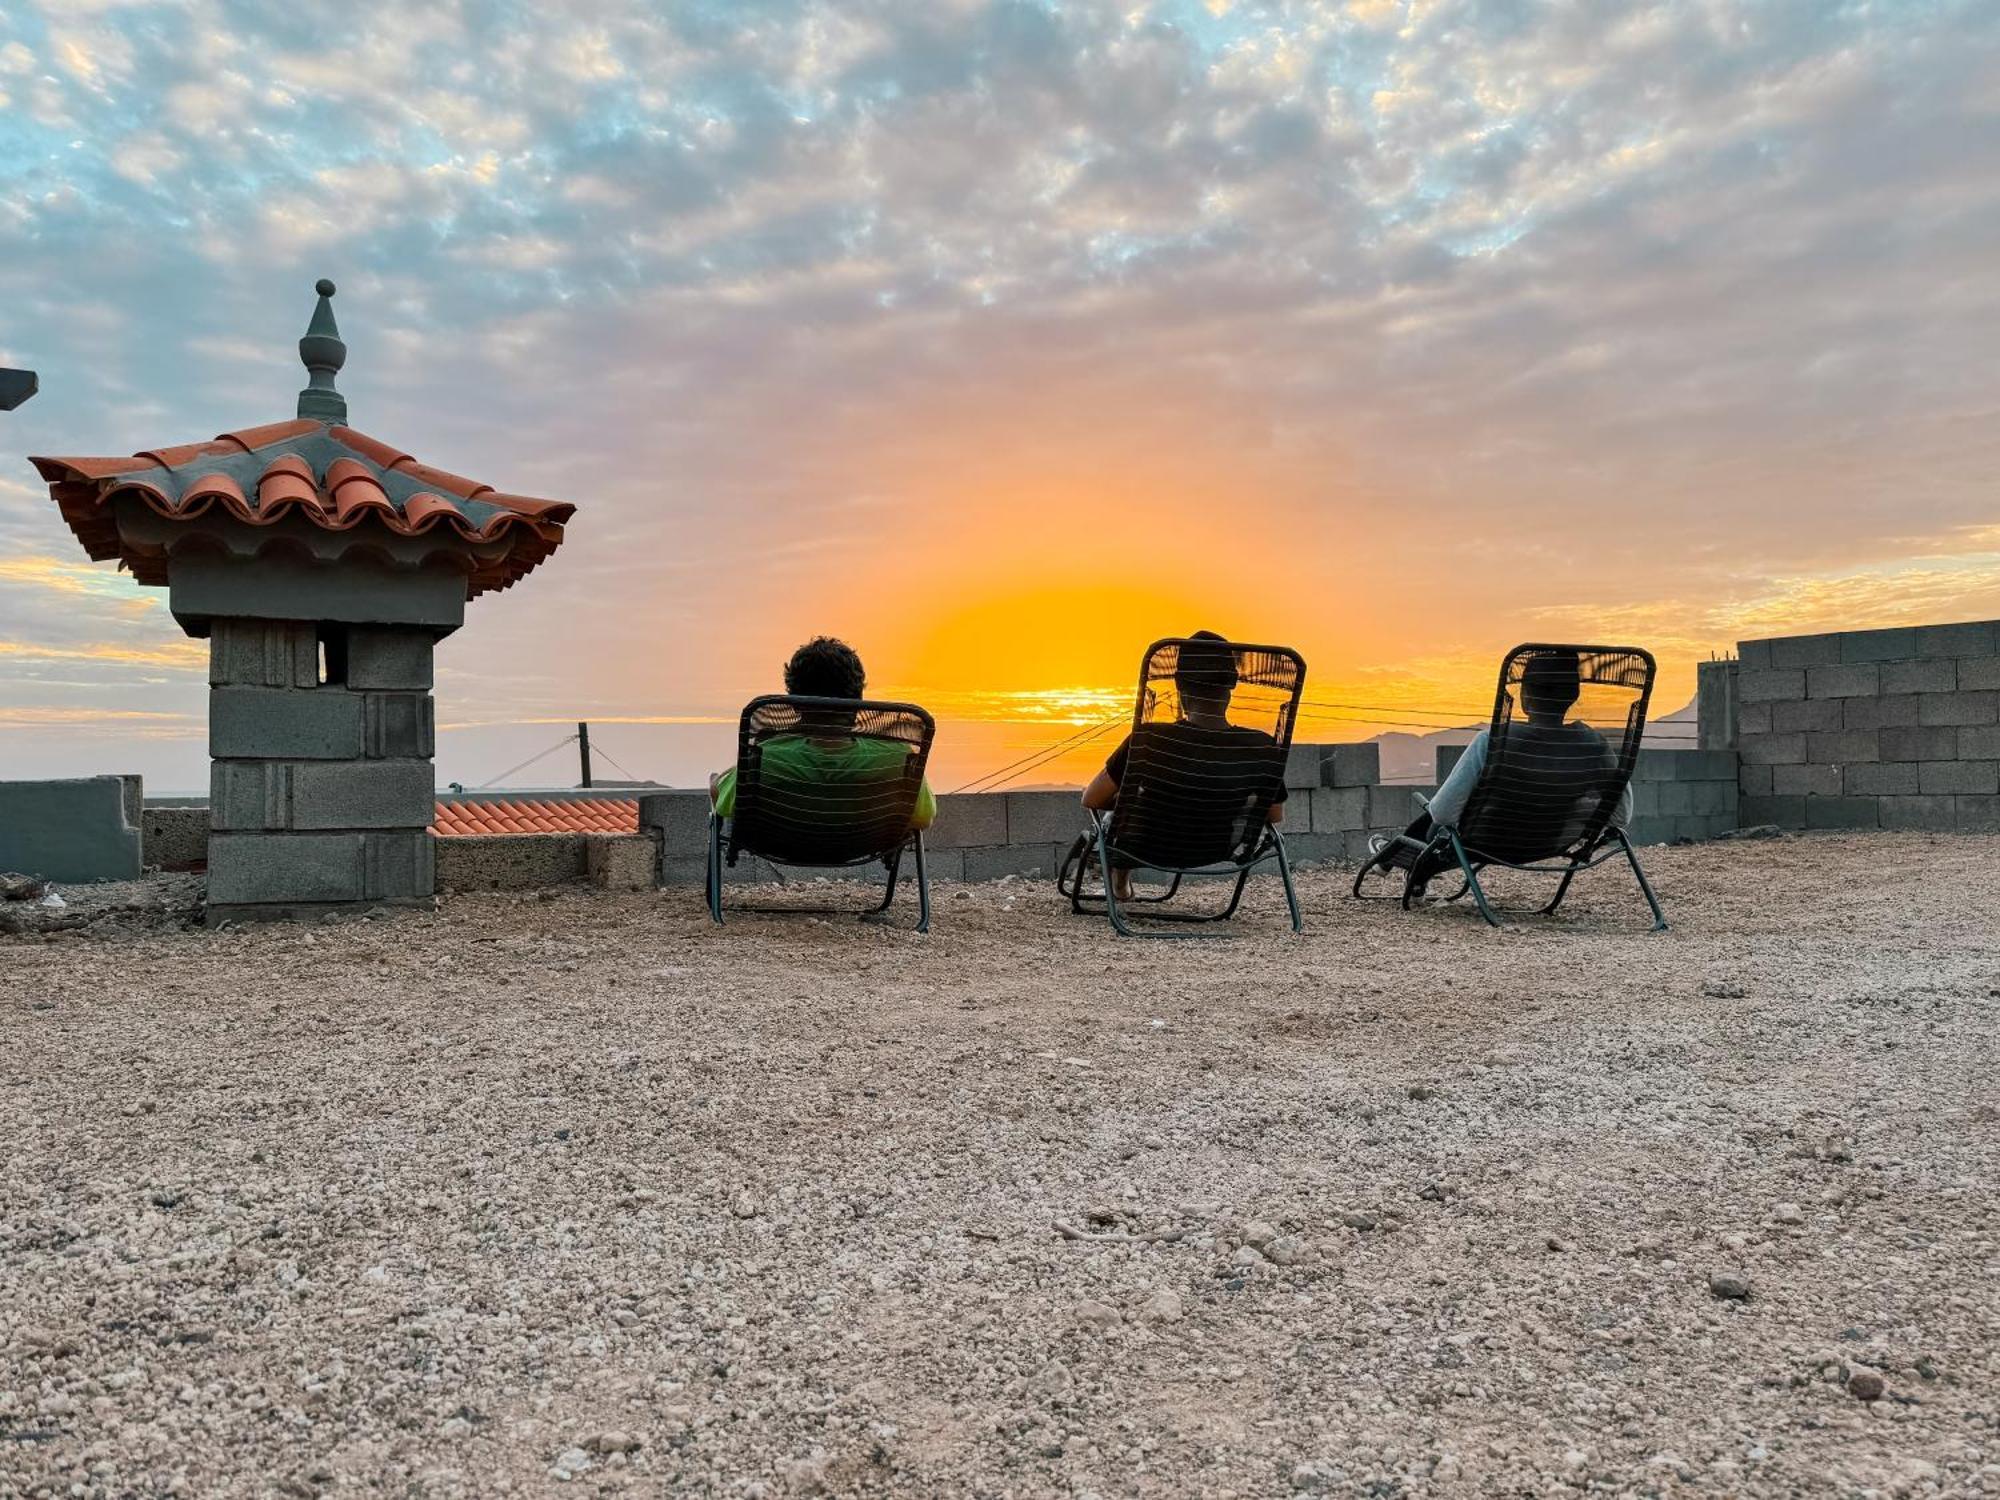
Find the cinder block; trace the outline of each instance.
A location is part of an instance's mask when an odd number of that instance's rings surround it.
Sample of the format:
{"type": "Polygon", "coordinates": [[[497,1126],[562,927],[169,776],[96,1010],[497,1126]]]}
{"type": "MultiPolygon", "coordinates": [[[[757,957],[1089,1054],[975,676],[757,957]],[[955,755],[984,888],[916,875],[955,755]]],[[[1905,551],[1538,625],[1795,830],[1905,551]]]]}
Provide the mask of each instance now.
{"type": "Polygon", "coordinates": [[[1004,794],[1006,805],[1006,842],[1010,844],[1059,843],[1065,847],[1086,827],[1087,816],[1075,791],[1053,792],[1012,792],[1004,794]]]}
{"type": "Polygon", "coordinates": [[[1738,750],[1744,765],[1760,765],[1799,764],[1807,760],[1807,740],[1803,733],[1792,734],[1744,735],[1738,750]]]}
{"type": "Polygon", "coordinates": [[[1957,660],[1957,685],[1960,691],[1989,691],[2000,689],[2000,656],[1969,656],[1957,660]]]}
{"type": "Polygon", "coordinates": [[[1675,819],[1662,815],[1635,817],[1626,831],[1628,837],[1635,845],[1644,846],[1657,845],[1669,842],[1675,837],[1675,819]]]}
{"type": "Polygon", "coordinates": [[[290,806],[287,826],[297,829],[425,829],[433,819],[435,793],[432,764],[426,760],[303,763],[290,768],[290,806]]]}
{"type": "Polygon", "coordinates": [[[1837,700],[1842,707],[1844,727],[1850,729],[1872,729],[1915,725],[1918,721],[1918,699],[1915,695],[1901,694],[1867,698],[1852,698],[1837,700]]]}
{"type": "Polygon", "coordinates": [[[1368,827],[1371,791],[1368,787],[1318,788],[1310,794],[1310,830],[1318,835],[1368,827]]]}
{"type": "Polygon", "coordinates": [[[1920,657],[1979,657],[1990,656],[2000,649],[2000,635],[1996,634],[1996,623],[1990,621],[1916,627],[1916,654],[1920,657]]]}
{"type": "MultiPolygon", "coordinates": [[[[142,813],[143,862],[168,870],[186,870],[206,864],[208,835],[211,825],[210,809],[205,807],[148,807],[142,813]]],[[[0,865],[18,869],[18,863],[8,857],[8,852],[0,848],[0,865]]]]}
{"type": "Polygon", "coordinates": [[[316,629],[310,622],[218,619],[211,622],[209,682],[214,686],[236,685],[281,688],[311,688],[318,684],[318,653],[316,629]]]}
{"type": "Polygon", "coordinates": [[[1417,792],[1429,794],[1435,791],[1435,787],[1415,787],[1393,785],[1368,788],[1368,827],[1377,830],[1391,829],[1399,831],[1410,823],[1424,809],[1414,800],[1417,792]]]}
{"type": "MultiPolygon", "coordinates": [[[[964,851],[954,848],[931,850],[926,843],[926,865],[929,876],[934,881],[962,881],[965,877],[964,851]]],[[[906,879],[914,880],[914,865],[906,862],[904,873],[906,879]]]]}
{"type": "Polygon", "coordinates": [[[1772,731],[1776,704],[1770,702],[1758,703],[1738,703],[1738,725],[1739,735],[1745,733],[1767,733],[1772,731]]]}
{"type": "Polygon", "coordinates": [[[602,889],[625,890],[649,888],[654,885],[659,862],[659,846],[650,834],[632,835],[589,835],[585,842],[585,869],[592,886],[602,889]]]}
{"type": "MultiPolygon", "coordinates": [[[[1660,815],[1671,817],[1691,814],[1693,810],[1692,784],[1678,781],[1656,781],[1651,784],[1655,797],[1655,809],[1660,815]]],[[[1805,769],[1800,767],[1784,767],[1785,772],[1805,769]]]]}
{"type": "Polygon", "coordinates": [[[1923,659],[1886,662],[1881,665],[1881,690],[1883,694],[1936,693],[1956,692],[1958,686],[1956,661],[1949,659],[1923,659]]]}
{"type": "Polygon", "coordinates": [[[1806,826],[1806,798],[1798,796],[1742,796],[1739,801],[1739,818],[1742,826],[1748,827],[1771,824],[1787,828],[1801,828],[1806,826]]]}
{"type": "Polygon", "coordinates": [[[1885,763],[1851,765],[1844,768],[1840,790],[1849,795],[1901,796],[1917,794],[1920,790],[1918,766],[1911,762],[1883,762],[1885,763]]]}
{"type": "Polygon", "coordinates": [[[1835,699],[1874,696],[1881,692],[1880,669],[1876,664],[1871,663],[1814,666],[1806,674],[1809,697],[1835,699]]]}
{"type": "Polygon", "coordinates": [[[420,690],[428,693],[433,684],[434,637],[428,630],[359,625],[347,627],[345,636],[346,684],[352,690],[420,690]]]}
{"type": "Polygon", "coordinates": [[[964,862],[964,880],[975,882],[993,880],[1008,876],[1053,879],[1067,844],[1060,846],[1053,843],[1024,843],[988,848],[975,848],[962,851],[964,862]]]}
{"type": "Polygon", "coordinates": [[[1644,781],[1635,779],[1630,785],[1634,817],[1649,817],[1658,815],[1661,811],[1661,782],[1648,780],[1644,781]]]}
{"type": "Polygon", "coordinates": [[[1961,832],[1988,832],[2000,830],[2000,796],[1984,795],[1960,795],[1953,798],[1956,826],[1961,832]]]}
{"type": "Polygon", "coordinates": [[[1740,672],[1738,685],[1740,701],[1744,705],[1806,698],[1807,694],[1806,671],[1799,669],[1746,670],[1740,672]]]}
{"type": "Polygon", "coordinates": [[[434,896],[437,886],[434,856],[434,838],[426,831],[369,832],[361,835],[364,890],[367,899],[410,900],[434,896]]]}
{"type": "Polygon", "coordinates": [[[1294,743],[1289,749],[1285,771],[1285,787],[1293,789],[1309,789],[1321,785],[1322,763],[1329,747],[1319,744],[1294,743]]]}
{"type": "Polygon", "coordinates": [[[1862,631],[1847,632],[1840,635],[1841,661],[1848,663],[1877,663],[1911,658],[1917,654],[1916,630],[1913,626],[1862,631]]]}
{"type": "Polygon", "coordinates": [[[1924,794],[2000,794],[2000,762],[1988,761],[1955,760],[1919,763],[1919,791],[1924,794]]]}
{"type": "MultiPolygon", "coordinates": [[[[938,796],[938,817],[926,836],[927,849],[941,851],[976,846],[996,846],[1007,842],[1007,798],[1005,794],[981,793],[958,793],[938,796]]],[[[1073,821],[1078,829],[1082,828],[1084,815],[1079,804],[1073,804],[1076,809],[1073,821]]]]}
{"type": "Polygon", "coordinates": [[[1678,779],[1704,781],[1734,782],[1740,756],[1734,747],[1726,749],[1713,749],[1673,752],[1677,757],[1678,779]]]}
{"type": "Polygon", "coordinates": [[[219,761],[211,761],[209,807],[212,828],[219,831],[284,831],[290,827],[291,786],[294,763],[263,761],[219,761]]]}
{"type": "Polygon", "coordinates": [[[209,840],[208,903],[221,906],[308,904],[361,901],[369,894],[364,866],[363,835],[352,833],[320,834],[213,832],[209,840]]]}
{"type": "Polygon", "coordinates": [[[1777,795],[1825,796],[1840,796],[1844,790],[1842,768],[1835,763],[1773,766],[1774,790],[1777,795]]]}
{"type": "Polygon", "coordinates": [[[1962,689],[1952,694],[1925,694],[1918,697],[1919,723],[1925,725],[1982,725],[2000,722],[2000,691],[1966,691],[1962,689]]]}
{"type": "Polygon", "coordinates": [[[363,753],[363,698],[339,688],[288,689],[228,686],[210,689],[209,753],[217,759],[356,759],[363,753]]]}
{"type": "Polygon", "coordinates": [[[1314,831],[1285,833],[1284,840],[1288,860],[1296,867],[1342,861],[1346,856],[1345,834],[1339,831],[1327,833],[1314,831]]]}
{"type": "Polygon", "coordinates": [[[1949,726],[1911,726],[1886,727],[1878,732],[1880,758],[1885,761],[1953,760],[1959,758],[1962,737],[1971,731],[1949,726]]]}
{"type": "Polygon", "coordinates": [[[1950,831],[1957,826],[1956,798],[1948,796],[1890,795],[1879,798],[1880,825],[1883,829],[1950,831]]]}
{"type": "Polygon", "coordinates": [[[1880,760],[1879,731],[1857,730],[1842,730],[1830,733],[1807,735],[1807,759],[1822,764],[1845,765],[1880,760]]]}
{"type": "Polygon", "coordinates": [[[1690,784],[1693,815],[1700,817],[1733,817],[1737,807],[1739,794],[1736,783],[1732,781],[1703,781],[1690,784]]]}
{"type": "Polygon", "coordinates": [[[1769,765],[1756,765],[1745,763],[1739,766],[1738,788],[1741,795],[1751,797],[1773,795],[1775,766],[1769,765]]]}
{"type": "Polygon", "coordinates": [[[639,797],[638,828],[643,833],[650,833],[660,842],[663,873],[667,865],[692,861],[705,866],[709,840],[710,799],[704,791],[675,791],[649,794],[639,797]]]}
{"type": "Polygon", "coordinates": [[[1737,659],[1743,671],[1768,670],[1773,664],[1771,658],[1772,640],[1765,639],[1752,641],[1738,641],[1736,648],[1737,659]]]}
{"type": "Polygon", "coordinates": [[[1951,748],[1943,753],[1918,758],[1931,759],[2000,760],[2000,725],[1978,725],[1953,728],[1940,727],[1920,732],[1950,737],[1951,748]]]}
{"type": "Polygon", "coordinates": [[[1323,747],[1326,753],[1321,763],[1322,785],[1334,787],[1374,786],[1380,782],[1380,745],[1372,741],[1360,743],[1338,743],[1323,747]]]}
{"type": "Polygon", "coordinates": [[[1843,719],[1843,700],[1826,698],[1776,702],[1771,705],[1771,725],[1774,732],[1837,731],[1845,727],[1843,719]]]}
{"type": "Polygon", "coordinates": [[[1794,669],[1839,663],[1842,659],[1841,637],[1836,634],[1819,635],[1773,639],[1770,643],[1771,666],[1776,669],[1794,669]]]}
{"type": "Polygon", "coordinates": [[[366,754],[372,758],[430,758],[434,752],[434,707],[432,698],[426,693],[370,692],[356,695],[364,705],[364,744],[366,754]]]}
{"type": "Polygon", "coordinates": [[[1457,745],[1439,745],[1434,748],[1433,757],[1433,767],[1436,780],[1440,786],[1451,775],[1469,747],[1457,745]]]}
{"type": "Polygon", "coordinates": [[[1879,827],[1879,799],[1868,797],[1827,796],[1806,797],[1806,827],[1814,829],[1863,829],[1879,827]]]}

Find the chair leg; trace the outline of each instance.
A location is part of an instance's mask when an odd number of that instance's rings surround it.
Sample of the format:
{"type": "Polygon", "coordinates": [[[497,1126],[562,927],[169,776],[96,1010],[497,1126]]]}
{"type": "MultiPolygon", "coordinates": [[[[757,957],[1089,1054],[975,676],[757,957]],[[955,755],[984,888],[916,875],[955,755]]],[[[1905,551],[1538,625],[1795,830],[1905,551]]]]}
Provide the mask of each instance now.
{"type": "Polygon", "coordinates": [[[1074,913],[1081,914],[1085,911],[1083,888],[1087,862],[1093,841],[1093,833],[1085,832],[1079,834],[1072,844],[1059,870],[1057,880],[1059,893],[1069,897],[1074,913]]]}
{"type": "Polygon", "coordinates": [[[1640,888],[1650,908],[1654,921],[1653,931],[1668,931],[1668,923],[1655,893],[1637,858],[1636,853],[1624,830],[1614,829],[1614,833],[1631,867],[1640,888]]]}
{"type": "Polygon", "coordinates": [[[1588,866],[1573,858],[1571,865],[1564,873],[1555,892],[1547,904],[1539,910],[1538,915],[1550,916],[1554,914],[1564,899],[1577,873],[1588,866]]]}
{"type": "MultiPolygon", "coordinates": [[[[1405,874],[1403,889],[1400,898],[1400,904],[1405,911],[1412,909],[1412,904],[1421,887],[1416,878],[1426,859],[1442,848],[1447,838],[1456,847],[1456,836],[1449,830],[1442,830],[1433,834],[1419,850],[1405,874]]],[[[1469,870],[1461,849],[1459,858],[1462,868],[1469,870]]],[[[1434,876],[1427,876],[1424,885],[1434,876]]]]}
{"type": "Polygon", "coordinates": [[[864,919],[882,914],[888,910],[893,901],[900,875],[900,849],[884,861],[887,875],[885,893],[880,903],[861,914],[864,919]]]}
{"type": "Polygon", "coordinates": [[[1303,922],[1288,856],[1282,836],[1273,831],[1277,862],[1291,921],[1293,931],[1300,934],[1303,930],[1303,922]]]}
{"type": "Polygon", "coordinates": [[[1104,873],[1104,898],[1108,917],[1114,929],[1120,936],[1131,937],[1135,935],[1126,922],[1120,909],[1116,892],[1116,883],[1112,878],[1104,820],[1099,820],[1096,830],[1096,845],[1101,869],[1104,873]]]}
{"type": "Polygon", "coordinates": [[[924,844],[922,831],[914,833],[914,859],[919,898],[919,919],[916,931],[927,934],[930,928],[931,904],[924,844]]]}
{"type": "Polygon", "coordinates": [[[723,925],[722,900],[722,820],[719,815],[712,813],[709,822],[709,845],[706,869],[706,896],[711,920],[718,925],[723,925]]]}
{"type": "Polygon", "coordinates": [[[1451,846],[1481,914],[1488,924],[1497,928],[1503,925],[1490,903],[1474,869],[1455,830],[1447,830],[1451,846]]]}

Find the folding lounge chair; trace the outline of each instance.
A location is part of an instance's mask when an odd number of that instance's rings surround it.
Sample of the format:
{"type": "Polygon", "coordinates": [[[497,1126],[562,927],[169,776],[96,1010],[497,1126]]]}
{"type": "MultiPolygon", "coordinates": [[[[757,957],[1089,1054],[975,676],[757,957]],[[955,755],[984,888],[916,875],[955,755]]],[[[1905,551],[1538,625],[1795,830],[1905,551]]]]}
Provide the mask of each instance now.
{"type": "Polygon", "coordinates": [[[1640,648],[1530,644],[1514,648],[1502,663],[1484,768],[1456,828],[1432,828],[1424,839],[1398,834],[1364,864],[1354,881],[1353,896],[1369,899],[1399,899],[1406,910],[1432,877],[1455,870],[1463,882],[1446,900],[1454,902],[1470,892],[1482,917],[1497,927],[1501,915],[1551,915],[1560,906],[1577,874],[1622,854],[1652,912],[1654,930],[1666,930],[1667,919],[1625,833],[1610,821],[1631,778],[1640,748],[1655,670],[1654,658],[1640,648]],[[1571,657],[1578,663],[1579,695],[1560,726],[1530,723],[1523,705],[1523,684],[1539,663],[1565,671],[1571,657]],[[1489,899],[1479,872],[1493,866],[1561,877],[1552,898],[1538,909],[1499,908],[1489,899]],[[1363,888],[1371,873],[1389,876],[1403,872],[1402,890],[1371,897],[1363,888]]]}
{"type": "MultiPolygon", "coordinates": [[[[880,903],[857,914],[866,919],[887,911],[894,898],[904,853],[912,854],[919,896],[918,931],[929,931],[930,901],[922,835],[912,824],[935,731],[932,715],[912,704],[767,694],[752,701],[743,711],[739,727],[734,804],[729,818],[711,814],[706,894],[712,919],[723,922],[723,870],[746,853],[776,866],[845,867],[880,862],[886,869],[886,891],[880,903]],[[780,736],[877,741],[887,748],[879,767],[847,772],[839,781],[806,783],[765,765],[764,747],[780,736]]],[[[738,910],[772,912],[841,911],[829,908],[737,906],[738,910]]]]}
{"type": "Polygon", "coordinates": [[[1135,931],[1131,919],[1188,924],[1221,922],[1235,915],[1252,871],[1272,862],[1280,874],[1294,932],[1303,925],[1283,838],[1269,820],[1270,807],[1279,799],[1305,674],[1305,661],[1289,648],[1175,638],[1154,643],[1143,660],[1127,768],[1114,806],[1092,820],[1067,853],[1057,883],[1077,914],[1102,910],[1120,935],[1155,937],[1222,936],[1185,931],[1135,931]],[[1187,876],[1197,873],[1236,877],[1226,908],[1211,913],[1168,909],[1187,876]],[[1109,873],[1118,867],[1154,871],[1171,877],[1164,893],[1122,901],[1115,895],[1109,873]],[[1226,702],[1226,727],[1188,722],[1182,702],[1184,692],[1226,702]],[[1101,878],[1102,889],[1085,889],[1092,873],[1101,878]]]}

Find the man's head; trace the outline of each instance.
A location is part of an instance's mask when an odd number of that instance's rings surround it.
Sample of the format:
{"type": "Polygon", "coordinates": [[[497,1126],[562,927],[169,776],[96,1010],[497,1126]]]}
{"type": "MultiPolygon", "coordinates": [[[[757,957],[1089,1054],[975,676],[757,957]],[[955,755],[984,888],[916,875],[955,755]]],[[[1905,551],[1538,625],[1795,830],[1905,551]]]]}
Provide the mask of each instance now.
{"type": "Polygon", "coordinates": [[[1581,663],[1577,652],[1570,650],[1546,652],[1530,657],[1523,670],[1520,689],[1520,703],[1531,721],[1560,723],[1578,699],[1581,689],[1581,663]]]}
{"type": "Polygon", "coordinates": [[[1179,648],[1174,674],[1177,693],[1185,710],[1220,714],[1225,711],[1238,681],[1235,654],[1223,636],[1211,631],[1197,631],[1179,648]]]}
{"type": "Polygon", "coordinates": [[[854,648],[835,638],[820,635],[797,648],[785,667],[784,680],[787,693],[797,696],[860,699],[865,696],[866,680],[862,663],[854,648]]]}

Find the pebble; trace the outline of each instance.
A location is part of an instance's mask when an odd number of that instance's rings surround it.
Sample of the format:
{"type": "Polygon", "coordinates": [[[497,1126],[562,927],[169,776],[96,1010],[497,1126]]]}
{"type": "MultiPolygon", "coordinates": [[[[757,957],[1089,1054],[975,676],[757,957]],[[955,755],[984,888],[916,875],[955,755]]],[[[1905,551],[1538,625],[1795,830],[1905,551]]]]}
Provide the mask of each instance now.
{"type": "Polygon", "coordinates": [[[1348,1227],[1363,1231],[1370,1231],[1376,1229],[1379,1221],[1376,1215],[1363,1211],[1348,1211],[1340,1214],[1340,1222],[1348,1227]]]}
{"type": "Polygon", "coordinates": [[[1805,1215],[1798,1204],[1789,1202],[1778,1204],[1774,1212],[1776,1222],[1786,1225],[1799,1225],[1805,1223],[1805,1215]]]}
{"type": "Polygon", "coordinates": [[[1848,1377],[1847,1388],[1851,1395],[1864,1402],[1873,1402],[1881,1398],[1885,1392],[1886,1384],[1883,1377],[1873,1370],[1857,1369],[1848,1377]]]}
{"type": "Polygon", "coordinates": [[[738,1195],[731,1204],[731,1212],[736,1218],[747,1219],[756,1217],[760,1211],[757,1201],[746,1192],[738,1195]]]}
{"type": "Polygon", "coordinates": [[[1143,1305],[1142,1314],[1148,1321],[1165,1322],[1178,1322],[1182,1320],[1184,1313],[1182,1300],[1178,1293],[1167,1287],[1159,1287],[1154,1290],[1143,1305]]]}
{"type": "Polygon", "coordinates": [[[1064,1399],[1071,1393],[1075,1380],[1068,1367],[1059,1360],[1051,1360],[1037,1371],[1028,1381],[1028,1390],[1031,1395],[1044,1400],[1055,1401],[1064,1399]]]}
{"type": "Polygon", "coordinates": [[[1733,1300],[1748,1300],[1752,1294],[1752,1285],[1747,1277],[1734,1273],[1710,1272],[1707,1283],[1711,1294],[1718,1299],[1733,1300]]]}
{"type": "Polygon", "coordinates": [[[1083,1326],[1101,1333],[1110,1331],[1122,1323],[1122,1316],[1116,1309],[1100,1301],[1087,1299],[1078,1304],[1076,1311],[1077,1319],[1083,1326]]]}
{"type": "Polygon", "coordinates": [[[1244,1226],[1242,1237],[1245,1244],[1261,1250],[1266,1245],[1279,1236],[1281,1232],[1278,1226],[1266,1221],[1253,1221],[1244,1226]]]}

